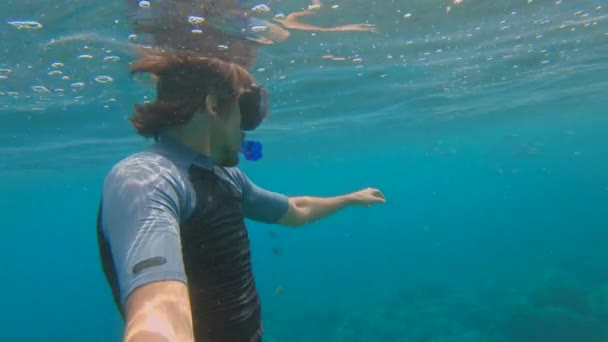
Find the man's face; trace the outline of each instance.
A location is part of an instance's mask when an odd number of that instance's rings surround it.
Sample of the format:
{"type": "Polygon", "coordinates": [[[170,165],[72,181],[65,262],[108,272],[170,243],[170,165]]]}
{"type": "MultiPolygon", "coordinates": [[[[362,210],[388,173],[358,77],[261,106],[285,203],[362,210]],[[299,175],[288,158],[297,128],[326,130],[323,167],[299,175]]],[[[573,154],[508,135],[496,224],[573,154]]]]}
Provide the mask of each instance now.
{"type": "Polygon", "coordinates": [[[212,146],[216,146],[215,150],[218,157],[218,162],[220,165],[229,167],[236,166],[239,162],[239,154],[244,137],[244,135],[241,130],[241,115],[238,101],[234,103],[224,107],[219,115],[216,128],[215,140],[212,146]]]}

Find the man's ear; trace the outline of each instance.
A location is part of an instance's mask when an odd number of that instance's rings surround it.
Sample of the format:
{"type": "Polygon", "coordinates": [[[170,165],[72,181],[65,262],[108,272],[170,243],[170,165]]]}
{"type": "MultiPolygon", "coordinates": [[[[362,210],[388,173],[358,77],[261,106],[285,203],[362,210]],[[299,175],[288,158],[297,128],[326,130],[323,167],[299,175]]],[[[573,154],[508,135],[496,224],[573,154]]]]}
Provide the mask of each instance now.
{"type": "Polygon", "coordinates": [[[215,95],[207,95],[205,101],[205,109],[208,114],[213,117],[217,118],[219,115],[219,100],[217,96],[215,95]]]}

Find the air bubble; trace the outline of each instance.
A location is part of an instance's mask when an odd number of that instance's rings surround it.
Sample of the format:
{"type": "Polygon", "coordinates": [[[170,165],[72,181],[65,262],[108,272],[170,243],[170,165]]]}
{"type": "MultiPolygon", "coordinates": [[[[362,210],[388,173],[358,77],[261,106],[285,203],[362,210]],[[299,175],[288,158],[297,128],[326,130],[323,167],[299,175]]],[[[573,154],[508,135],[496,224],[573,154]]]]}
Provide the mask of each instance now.
{"type": "Polygon", "coordinates": [[[281,20],[286,18],[286,17],[283,13],[279,13],[275,15],[274,18],[277,19],[281,20]]]}
{"type": "Polygon", "coordinates": [[[35,30],[43,28],[43,26],[41,23],[34,21],[11,21],[7,23],[9,24],[16,28],[20,30],[35,30]]]}
{"type": "Polygon", "coordinates": [[[361,58],[356,58],[352,60],[354,63],[362,63],[363,61],[363,59],[361,58]]]}
{"type": "Polygon", "coordinates": [[[260,4],[255,6],[251,9],[251,11],[261,13],[266,13],[270,12],[270,8],[266,5],[264,4],[260,4]]]}
{"type": "Polygon", "coordinates": [[[128,40],[132,42],[136,42],[138,38],[139,37],[135,34],[132,34],[128,36],[128,40]]]}
{"type": "Polygon", "coordinates": [[[267,26],[258,25],[260,26],[255,26],[251,27],[251,30],[255,32],[262,32],[267,30],[267,26]]]}
{"type": "Polygon", "coordinates": [[[188,22],[193,25],[197,25],[201,24],[205,22],[205,20],[203,17],[195,16],[189,16],[188,18],[188,22]]]}
{"type": "Polygon", "coordinates": [[[72,83],[71,86],[73,89],[83,88],[85,85],[85,84],[81,82],[76,82],[78,83],[72,83]]]}
{"type": "Polygon", "coordinates": [[[193,29],[192,28],[191,33],[196,34],[202,34],[203,32],[202,30],[198,29],[193,29]]]}
{"type": "Polygon", "coordinates": [[[141,0],[140,2],[139,0],[139,6],[143,8],[149,8],[151,4],[150,3],[150,2],[145,0],[141,0]]]}
{"type": "Polygon", "coordinates": [[[104,61],[113,62],[121,61],[119,60],[121,59],[117,56],[108,56],[104,58],[104,61]]]}
{"type": "Polygon", "coordinates": [[[93,57],[93,56],[86,54],[82,54],[84,55],[80,55],[76,58],[80,60],[81,59],[92,59],[93,57]]]}
{"type": "Polygon", "coordinates": [[[39,94],[48,93],[50,92],[46,87],[42,86],[33,86],[32,88],[35,92],[39,94]]]}
{"type": "Polygon", "coordinates": [[[54,62],[51,66],[54,68],[60,68],[64,66],[64,64],[57,62],[55,64],[54,62]]]}
{"type": "Polygon", "coordinates": [[[8,77],[4,75],[0,75],[0,80],[4,80],[8,79],[8,77]]]}
{"type": "Polygon", "coordinates": [[[413,15],[411,13],[407,13],[404,15],[404,19],[405,17],[406,19],[411,17],[413,15]]]}
{"type": "Polygon", "coordinates": [[[95,78],[95,81],[99,83],[108,83],[113,81],[113,79],[111,77],[107,76],[99,76],[95,78]]]}
{"type": "Polygon", "coordinates": [[[49,72],[48,75],[51,76],[61,75],[62,73],[62,72],[58,70],[56,70],[49,72]]]}
{"type": "Polygon", "coordinates": [[[220,50],[227,50],[230,48],[226,45],[219,45],[216,47],[220,50]]]}

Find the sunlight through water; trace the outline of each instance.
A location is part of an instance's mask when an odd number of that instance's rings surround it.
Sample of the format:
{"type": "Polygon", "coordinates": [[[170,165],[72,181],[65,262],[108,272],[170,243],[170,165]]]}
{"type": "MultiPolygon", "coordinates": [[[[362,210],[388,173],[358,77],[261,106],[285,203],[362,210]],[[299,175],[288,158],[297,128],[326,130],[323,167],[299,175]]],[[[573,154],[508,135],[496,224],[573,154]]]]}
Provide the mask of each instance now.
{"type": "MultiPolygon", "coordinates": [[[[558,102],[591,101],[604,93],[608,83],[606,58],[608,54],[608,9],[604,1],[483,1],[479,0],[425,1],[344,1],[327,1],[318,14],[308,21],[326,27],[349,23],[375,26],[375,32],[310,32],[293,30],[286,41],[260,46],[253,74],[272,91],[272,117],[256,133],[268,138],[313,134],[337,127],[394,127],[499,114],[504,115],[529,107],[558,102]]],[[[148,101],[153,95],[153,82],[132,79],[127,71],[138,47],[146,40],[132,31],[124,2],[114,2],[62,0],[58,1],[8,1],[0,5],[2,12],[10,14],[2,29],[4,56],[0,63],[0,115],[7,138],[3,138],[3,153],[26,142],[52,149],[69,140],[75,143],[83,137],[105,139],[123,138],[128,129],[126,120],[134,103],[148,101]],[[30,135],[41,131],[36,141],[27,141],[26,130],[30,135]]],[[[258,3],[243,1],[243,5],[264,20],[282,19],[289,13],[308,8],[309,3],[292,0],[258,3]]],[[[194,12],[182,19],[193,28],[192,35],[203,34],[202,26],[207,19],[194,12]]],[[[140,11],[159,11],[159,1],[139,1],[140,11]]],[[[268,27],[258,25],[250,29],[263,34],[268,27]]],[[[226,45],[218,45],[218,49],[231,49],[226,45]]]]}

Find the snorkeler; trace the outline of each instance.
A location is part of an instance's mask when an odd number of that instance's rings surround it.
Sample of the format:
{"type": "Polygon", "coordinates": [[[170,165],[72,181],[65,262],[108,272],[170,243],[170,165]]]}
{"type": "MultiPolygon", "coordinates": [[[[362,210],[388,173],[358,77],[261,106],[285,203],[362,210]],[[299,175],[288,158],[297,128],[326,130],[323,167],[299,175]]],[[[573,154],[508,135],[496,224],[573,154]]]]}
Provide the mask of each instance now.
{"type": "MultiPolygon", "coordinates": [[[[134,31],[141,35],[140,39],[154,46],[180,51],[187,51],[202,56],[218,58],[236,63],[249,69],[253,66],[257,47],[261,44],[270,44],[283,42],[289,38],[290,34],[289,30],[299,30],[315,32],[335,32],[358,31],[377,32],[374,24],[354,24],[332,27],[321,27],[301,22],[301,18],[318,13],[324,8],[319,0],[314,0],[307,10],[291,13],[285,17],[275,16],[271,21],[260,18],[254,9],[246,8],[243,0],[220,1],[216,0],[177,1],[165,0],[157,0],[142,7],[142,1],[134,0],[126,0],[130,18],[134,31]]],[[[262,12],[270,10],[263,7],[262,12]]]]}
{"type": "Polygon", "coordinates": [[[175,53],[162,53],[152,49],[132,65],[133,73],[149,73],[157,77],[156,101],[136,105],[130,121],[139,136],[155,139],[154,143],[144,150],[128,156],[112,167],[104,180],[97,220],[97,238],[102,268],[117,308],[125,324],[123,342],[262,342],[261,305],[252,269],[250,246],[245,219],[289,227],[298,227],[315,222],[350,206],[369,206],[386,202],[379,189],[370,188],[335,197],[291,197],[264,189],[252,182],[238,166],[246,131],[255,130],[266,117],[269,109],[268,93],[244,67],[223,60],[175,53]]]}
{"type": "Polygon", "coordinates": [[[268,92],[256,83],[247,70],[252,64],[257,41],[240,38],[230,31],[233,21],[221,22],[226,18],[244,18],[230,2],[206,0],[205,17],[195,16],[189,1],[154,2],[145,4],[133,19],[140,33],[148,34],[153,47],[142,51],[144,57],[132,64],[132,73],[151,73],[157,82],[155,101],[137,105],[130,121],[138,134],[156,140],[151,146],[118,162],[105,177],[98,213],[97,236],[102,268],[117,308],[125,323],[123,340],[131,342],[146,341],[215,342],[262,341],[261,305],[251,266],[250,245],[244,219],[296,228],[317,221],[348,207],[360,205],[369,207],[386,201],[378,189],[369,188],[340,196],[322,198],[309,196],[291,197],[264,189],[254,184],[238,167],[240,152],[248,160],[259,160],[262,156],[260,142],[245,141],[245,132],[256,129],[266,117],[269,110],[268,92]],[[188,21],[175,20],[188,13],[188,21]]]}

